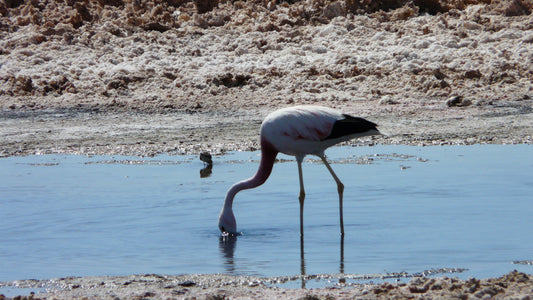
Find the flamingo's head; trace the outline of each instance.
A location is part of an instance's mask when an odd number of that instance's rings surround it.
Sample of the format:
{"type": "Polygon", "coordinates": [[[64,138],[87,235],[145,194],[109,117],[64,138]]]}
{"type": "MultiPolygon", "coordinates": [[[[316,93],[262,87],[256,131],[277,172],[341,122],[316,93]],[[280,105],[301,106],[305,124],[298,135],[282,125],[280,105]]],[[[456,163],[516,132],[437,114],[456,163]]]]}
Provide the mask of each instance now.
{"type": "Polygon", "coordinates": [[[218,226],[221,232],[225,235],[238,235],[236,221],[233,212],[230,210],[223,210],[220,215],[219,219],[219,223],[218,226]]]}

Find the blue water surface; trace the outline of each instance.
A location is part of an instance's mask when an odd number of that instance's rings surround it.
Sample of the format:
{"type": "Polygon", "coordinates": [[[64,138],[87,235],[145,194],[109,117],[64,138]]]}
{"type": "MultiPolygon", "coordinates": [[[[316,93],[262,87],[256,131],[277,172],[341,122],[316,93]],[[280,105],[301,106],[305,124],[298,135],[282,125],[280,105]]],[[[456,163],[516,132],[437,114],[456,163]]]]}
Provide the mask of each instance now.
{"type": "Polygon", "coordinates": [[[533,266],[512,262],[533,260],[533,145],[475,145],[422,147],[406,146],[341,147],[329,149],[327,153],[337,174],[345,185],[344,216],[346,234],[342,242],[339,231],[337,187],[324,165],[312,156],[303,166],[306,190],[304,243],[300,240],[298,197],[299,188],[296,164],[290,156],[279,156],[284,160],[275,164],[271,177],[263,186],[239,193],[235,199],[234,209],[241,236],[229,242],[221,238],[217,226],[217,219],[227,190],[234,182],[252,176],[257,169],[260,152],[237,152],[215,157],[211,176],[202,178],[199,171],[205,166],[197,157],[161,155],[154,157],[48,155],[0,158],[0,281],[64,277],[156,273],[162,274],[209,273],[268,276],[333,273],[367,274],[393,272],[413,273],[442,268],[460,268],[469,269],[458,276],[483,278],[502,275],[513,269],[533,273],[533,266]]]}

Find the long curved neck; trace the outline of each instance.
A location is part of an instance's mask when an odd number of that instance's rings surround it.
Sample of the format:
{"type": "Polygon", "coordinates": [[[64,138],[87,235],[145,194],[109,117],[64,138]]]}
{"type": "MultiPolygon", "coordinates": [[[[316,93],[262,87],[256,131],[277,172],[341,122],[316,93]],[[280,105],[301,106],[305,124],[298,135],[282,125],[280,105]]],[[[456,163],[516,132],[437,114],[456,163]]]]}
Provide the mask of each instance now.
{"type": "Polygon", "coordinates": [[[235,183],[228,191],[225,199],[224,206],[223,210],[231,209],[235,195],[240,191],[245,189],[249,189],[257,187],[261,185],[267,180],[271,173],[275,159],[278,153],[269,143],[263,140],[261,143],[261,159],[260,164],[258,170],[254,176],[248,179],[235,183]]]}

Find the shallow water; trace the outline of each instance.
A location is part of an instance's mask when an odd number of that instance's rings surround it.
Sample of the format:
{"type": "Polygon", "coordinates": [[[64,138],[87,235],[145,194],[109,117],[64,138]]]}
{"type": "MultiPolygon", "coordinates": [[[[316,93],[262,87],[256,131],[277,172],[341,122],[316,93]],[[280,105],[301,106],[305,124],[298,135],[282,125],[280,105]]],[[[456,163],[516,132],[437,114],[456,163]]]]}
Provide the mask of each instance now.
{"type": "Polygon", "coordinates": [[[202,162],[191,156],[159,156],[152,158],[131,157],[50,155],[0,158],[0,281],[34,278],[39,279],[69,276],[114,275],[149,273],[179,274],[190,273],[221,273],[243,275],[274,276],[333,273],[366,274],[397,272],[415,273],[444,268],[468,269],[452,276],[480,278],[498,276],[514,269],[532,273],[533,266],[511,262],[533,260],[533,175],[533,147],[529,145],[421,146],[336,147],[327,151],[333,168],[345,185],[344,218],[346,235],[343,242],[339,234],[337,193],[335,184],[324,165],[312,157],[304,165],[304,179],[306,187],[305,218],[305,238],[302,246],[300,241],[297,197],[299,190],[296,163],[288,155],[279,157],[292,160],[277,163],[269,180],[261,187],[239,193],[235,199],[234,208],[241,236],[230,240],[221,239],[217,226],[217,219],[227,189],[235,182],[253,175],[258,165],[259,153],[232,153],[214,158],[212,174],[201,179],[202,162]]]}

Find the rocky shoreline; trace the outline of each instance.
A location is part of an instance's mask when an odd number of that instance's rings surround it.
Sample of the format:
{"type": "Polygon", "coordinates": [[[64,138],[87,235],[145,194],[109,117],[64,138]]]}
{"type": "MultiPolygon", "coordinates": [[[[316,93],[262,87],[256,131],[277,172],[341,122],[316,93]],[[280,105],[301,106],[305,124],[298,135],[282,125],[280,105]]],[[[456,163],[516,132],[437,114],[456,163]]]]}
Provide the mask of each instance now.
{"type": "MultiPolygon", "coordinates": [[[[524,273],[513,271],[498,278],[462,280],[448,277],[416,277],[407,282],[392,283],[388,282],[377,284],[366,283],[346,285],[347,273],[329,277],[338,280],[338,284],[331,284],[326,288],[294,289],[279,287],[272,285],[281,278],[263,278],[248,276],[210,275],[182,275],[176,276],[151,274],[123,276],[83,277],[73,277],[45,280],[22,280],[6,284],[23,288],[38,288],[47,290],[41,293],[32,293],[26,296],[15,297],[12,299],[393,299],[449,299],[453,298],[464,299],[530,299],[533,295],[533,277],[524,273]]],[[[317,276],[308,276],[307,280],[315,280],[317,276]]],[[[304,280],[300,277],[295,276],[292,280],[304,280]]],[[[0,299],[6,299],[5,296],[0,295],[0,299]]]]}

